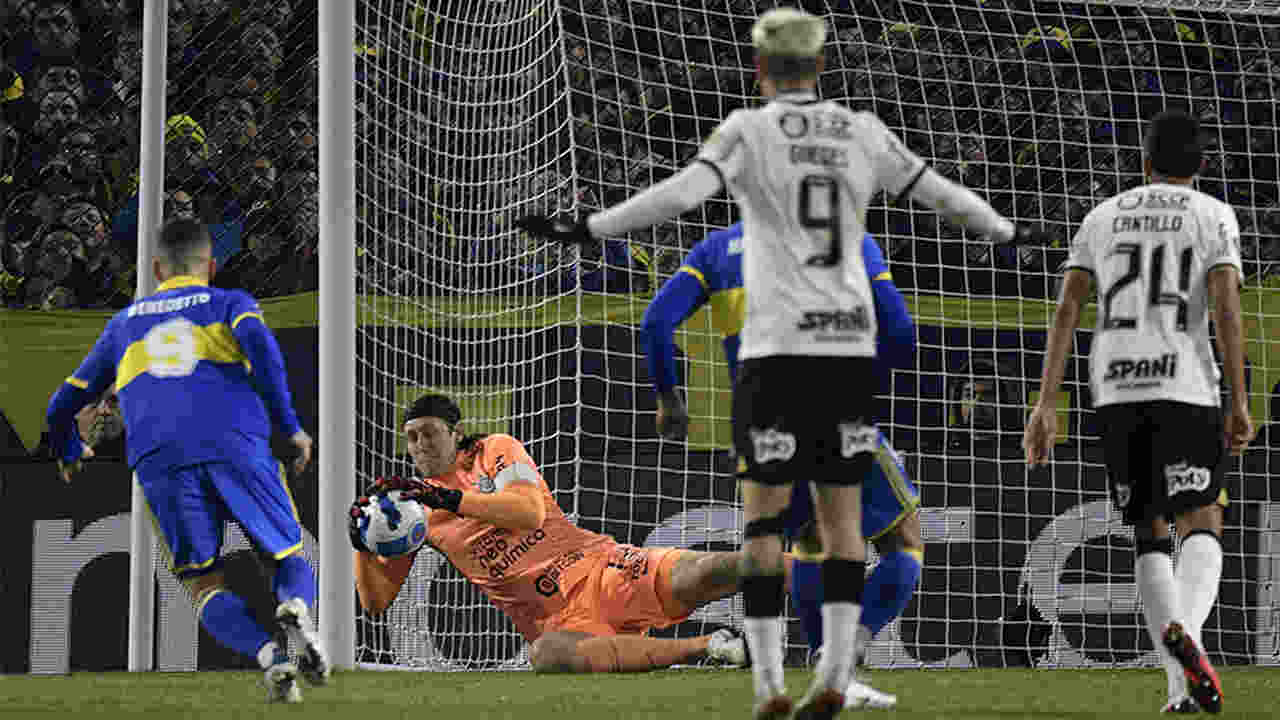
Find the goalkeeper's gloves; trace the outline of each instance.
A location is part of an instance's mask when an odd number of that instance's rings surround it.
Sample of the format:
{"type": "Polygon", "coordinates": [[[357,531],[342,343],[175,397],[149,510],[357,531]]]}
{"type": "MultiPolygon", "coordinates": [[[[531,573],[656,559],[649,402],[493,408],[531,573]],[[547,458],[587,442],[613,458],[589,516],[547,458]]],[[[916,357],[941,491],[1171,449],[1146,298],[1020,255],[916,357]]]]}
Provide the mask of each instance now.
{"type": "Polygon", "coordinates": [[[689,425],[689,416],[686,408],[678,393],[674,389],[659,393],[656,422],[659,435],[665,438],[673,440],[684,440],[687,436],[689,425]]]}
{"type": "Polygon", "coordinates": [[[460,514],[458,509],[462,498],[462,491],[447,488],[414,478],[404,478],[395,476],[387,478],[378,478],[368,493],[380,495],[392,490],[401,490],[401,499],[410,499],[415,500],[432,509],[443,509],[456,514],[460,514]]]}
{"type": "Polygon", "coordinates": [[[1017,246],[1040,246],[1047,247],[1052,245],[1055,237],[1049,232],[1041,227],[1030,226],[1023,224],[1017,224],[1015,228],[1011,243],[1017,246]]]}
{"type": "Polygon", "coordinates": [[[560,243],[567,244],[589,245],[595,242],[584,217],[573,224],[563,220],[554,220],[544,215],[529,215],[516,220],[515,225],[531,235],[560,243]]]}
{"type": "Polygon", "coordinates": [[[459,507],[463,494],[461,490],[451,489],[429,483],[421,482],[418,486],[402,493],[402,497],[415,499],[431,509],[442,509],[459,515],[459,507]]]}
{"type": "Polygon", "coordinates": [[[363,523],[367,521],[362,509],[371,503],[369,496],[362,496],[354,501],[349,511],[349,538],[353,549],[359,552],[371,552],[364,544],[361,532],[363,523]]]}

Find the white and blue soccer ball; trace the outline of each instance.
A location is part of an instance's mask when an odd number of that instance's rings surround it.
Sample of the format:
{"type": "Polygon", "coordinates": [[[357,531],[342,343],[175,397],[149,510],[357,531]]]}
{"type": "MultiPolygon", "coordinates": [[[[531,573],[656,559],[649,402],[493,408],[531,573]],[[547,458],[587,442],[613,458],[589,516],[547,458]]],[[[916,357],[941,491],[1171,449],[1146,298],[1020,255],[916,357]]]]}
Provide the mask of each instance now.
{"type": "Polygon", "coordinates": [[[392,490],[382,495],[371,496],[369,504],[362,508],[364,517],[360,518],[358,527],[364,546],[376,554],[385,557],[395,557],[409,554],[421,548],[426,540],[428,526],[426,513],[419,501],[401,498],[401,490],[392,490]]]}

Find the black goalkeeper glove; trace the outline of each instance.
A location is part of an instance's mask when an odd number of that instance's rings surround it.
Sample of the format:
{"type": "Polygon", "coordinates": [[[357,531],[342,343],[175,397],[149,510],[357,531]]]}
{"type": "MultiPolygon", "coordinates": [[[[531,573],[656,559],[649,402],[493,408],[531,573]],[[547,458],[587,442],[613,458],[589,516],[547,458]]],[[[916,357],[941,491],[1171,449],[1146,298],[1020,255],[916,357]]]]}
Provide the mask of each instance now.
{"type": "Polygon", "coordinates": [[[402,497],[417,500],[427,507],[434,509],[442,509],[460,515],[459,508],[462,497],[462,491],[424,482],[420,482],[411,489],[402,491],[402,497]]]}
{"type": "Polygon", "coordinates": [[[554,220],[544,215],[530,215],[521,218],[515,222],[515,225],[531,235],[564,244],[588,245],[595,242],[587,225],[585,217],[573,223],[561,220],[554,220]]]}
{"type": "Polygon", "coordinates": [[[1015,228],[1011,243],[1016,246],[1035,246],[1048,247],[1052,245],[1054,241],[1054,236],[1046,230],[1040,227],[1018,224],[1015,228]]]}
{"type": "Polygon", "coordinates": [[[365,546],[361,534],[360,522],[364,516],[363,508],[369,505],[371,501],[369,497],[363,496],[354,501],[349,511],[349,538],[353,549],[359,552],[370,552],[370,549],[365,546]]]}

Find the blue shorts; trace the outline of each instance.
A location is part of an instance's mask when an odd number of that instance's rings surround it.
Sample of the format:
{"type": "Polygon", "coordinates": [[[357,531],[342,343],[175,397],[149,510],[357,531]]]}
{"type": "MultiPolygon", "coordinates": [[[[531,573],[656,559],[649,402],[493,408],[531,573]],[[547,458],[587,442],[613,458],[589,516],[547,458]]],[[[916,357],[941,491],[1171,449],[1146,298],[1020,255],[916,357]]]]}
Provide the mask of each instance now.
{"type": "Polygon", "coordinates": [[[163,540],[170,568],[179,578],[204,574],[217,569],[227,520],[237,522],[257,549],[280,559],[297,551],[302,547],[299,516],[287,485],[283,466],[270,455],[172,468],[154,474],[145,472],[145,463],[139,466],[138,478],[159,537],[163,540]]]}
{"type": "MultiPolygon", "coordinates": [[[[874,455],[871,474],[863,480],[861,496],[863,533],[867,540],[875,541],[896,527],[902,518],[920,506],[918,492],[909,478],[896,453],[881,433],[874,455]]],[[[813,505],[809,482],[793,482],[791,502],[786,514],[786,529],[788,537],[795,538],[813,519],[813,505]]]]}

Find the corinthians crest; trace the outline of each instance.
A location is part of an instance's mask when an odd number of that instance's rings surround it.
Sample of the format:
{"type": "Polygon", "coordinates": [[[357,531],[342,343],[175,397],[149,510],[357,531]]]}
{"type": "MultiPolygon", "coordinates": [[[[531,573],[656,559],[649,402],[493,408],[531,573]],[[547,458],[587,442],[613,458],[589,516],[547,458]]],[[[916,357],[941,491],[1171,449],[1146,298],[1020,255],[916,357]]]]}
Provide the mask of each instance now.
{"type": "Polygon", "coordinates": [[[487,475],[481,475],[474,481],[473,485],[475,490],[482,493],[493,493],[496,488],[493,478],[487,475]]]}

